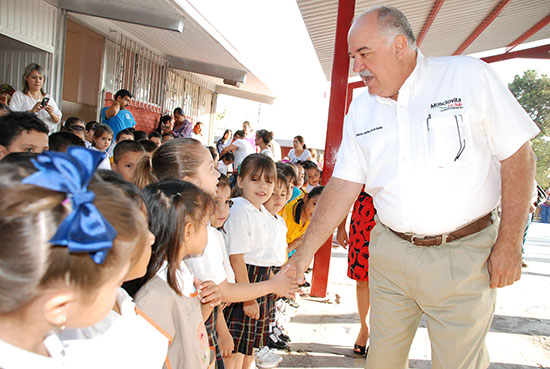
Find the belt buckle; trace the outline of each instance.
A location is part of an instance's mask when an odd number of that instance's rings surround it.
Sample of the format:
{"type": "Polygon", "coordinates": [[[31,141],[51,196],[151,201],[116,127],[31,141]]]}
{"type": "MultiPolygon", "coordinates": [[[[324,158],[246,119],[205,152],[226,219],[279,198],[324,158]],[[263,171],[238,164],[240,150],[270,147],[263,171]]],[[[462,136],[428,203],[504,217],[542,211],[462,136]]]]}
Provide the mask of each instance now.
{"type": "Polygon", "coordinates": [[[411,235],[411,237],[410,241],[413,245],[418,246],[420,246],[415,243],[415,239],[421,239],[421,237],[419,237],[416,235],[411,235]]]}

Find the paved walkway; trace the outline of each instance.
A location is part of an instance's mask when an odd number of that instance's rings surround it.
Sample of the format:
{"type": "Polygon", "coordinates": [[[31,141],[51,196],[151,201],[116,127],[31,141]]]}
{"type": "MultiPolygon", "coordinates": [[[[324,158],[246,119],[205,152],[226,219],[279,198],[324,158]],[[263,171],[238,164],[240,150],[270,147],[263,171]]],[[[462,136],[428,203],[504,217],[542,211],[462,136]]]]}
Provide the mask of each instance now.
{"type": "MultiPolygon", "coordinates": [[[[521,280],[512,286],[499,290],[494,321],[487,338],[487,343],[492,361],[489,369],[520,369],[550,368],[550,224],[533,223],[529,231],[525,251],[525,258],[528,268],[524,268],[521,280]]],[[[284,359],[279,368],[364,368],[364,359],[353,358],[352,348],[359,326],[355,303],[355,283],[346,277],[347,253],[341,248],[333,248],[327,298],[316,299],[305,296],[301,298],[298,313],[289,326],[289,334],[292,339],[289,352],[283,353],[284,359]]],[[[409,368],[431,368],[430,347],[425,322],[422,321],[414,340],[410,354],[409,368]]]]}

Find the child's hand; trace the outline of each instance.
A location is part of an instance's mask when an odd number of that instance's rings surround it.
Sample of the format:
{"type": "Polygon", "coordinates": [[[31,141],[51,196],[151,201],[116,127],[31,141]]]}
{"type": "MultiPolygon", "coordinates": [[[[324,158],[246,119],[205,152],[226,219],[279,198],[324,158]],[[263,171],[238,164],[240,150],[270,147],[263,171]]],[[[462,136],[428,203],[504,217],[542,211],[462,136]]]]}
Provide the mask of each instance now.
{"type": "Polygon", "coordinates": [[[291,264],[287,264],[277,273],[273,279],[271,279],[273,286],[273,293],[277,295],[287,297],[294,298],[296,293],[300,291],[298,284],[297,275],[295,266],[291,264]]]}
{"type": "Polygon", "coordinates": [[[249,317],[253,319],[259,319],[260,315],[259,306],[256,300],[251,300],[243,303],[243,310],[245,314],[249,317]]]}
{"type": "Polygon", "coordinates": [[[227,328],[223,329],[218,329],[217,334],[218,332],[218,340],[219,348],[221,353],[224,358],[228,358],[232,355],[234,348],[234,342],[232,337],[227,328]]]}
{"type": "Polygon", "coordinates": [[[221,294],[219,288],[215,283],[211,281],[207,281],[203,282],[195,281],[198,286],[199,297],[202,304],[209,304],[213,307],[221,304],[221,294]]]}

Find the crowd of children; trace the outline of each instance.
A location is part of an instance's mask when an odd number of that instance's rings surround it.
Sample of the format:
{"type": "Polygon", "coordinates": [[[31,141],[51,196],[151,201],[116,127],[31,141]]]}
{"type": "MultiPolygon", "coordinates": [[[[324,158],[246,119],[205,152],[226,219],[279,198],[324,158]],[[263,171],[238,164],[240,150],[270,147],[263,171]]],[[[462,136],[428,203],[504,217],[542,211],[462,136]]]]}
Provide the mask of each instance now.
{"type": "MultiPolygon", "coordinates": [[[[323,188],[319,186],[320,170],[314,163],[274,162],[271,155],[256,153],[246,155],[235,170],[226,170],[235,156],[230,150],[217,160],[218,151],[192,138],[175,138],[164,142],[160,133],[152,136],[130,129],[120,130],[114,138],[110,126],[68,118],[61,131],[48,136],[49,128],[33,113],[9,113],[0,118],[0,232],[2,239],[0,250],[0,368],[39,368],[233,368],[275,367],[283,359],[269,348],[283,348],[290,339],[284,332],[286,305],[299,289],[295,269],[286,263],[292,250],[298,247],[323,188]]],[[[261,130],[260,135],[262,153],[272,138],[272,133],[261,130]]]]}

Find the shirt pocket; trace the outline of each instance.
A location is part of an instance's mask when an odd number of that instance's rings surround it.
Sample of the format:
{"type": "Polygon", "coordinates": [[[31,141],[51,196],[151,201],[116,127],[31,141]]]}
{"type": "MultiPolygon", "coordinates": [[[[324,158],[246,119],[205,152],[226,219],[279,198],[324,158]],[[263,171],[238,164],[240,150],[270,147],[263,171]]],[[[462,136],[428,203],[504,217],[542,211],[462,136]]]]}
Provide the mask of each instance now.
{"type": "Polygon", "coordinates": [[[471,156],[471,148],[472,142],[471,131],[466,116],[459,114],[457,115],[449,115],[432,117],[430,114],[426,120],[425,137],[427,159],[428,163],[439,168],[448,167],[463,164],[467,162],[471,156]]]}

